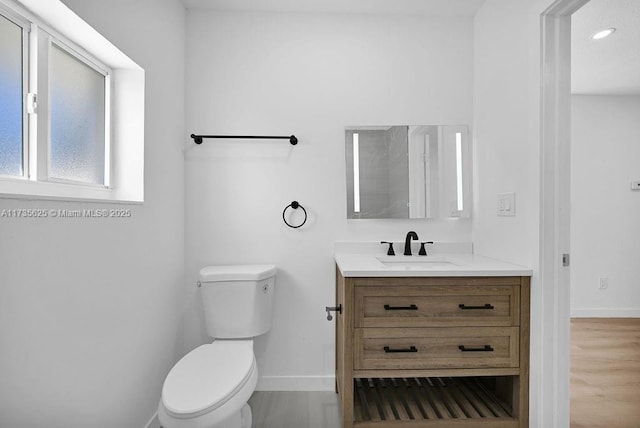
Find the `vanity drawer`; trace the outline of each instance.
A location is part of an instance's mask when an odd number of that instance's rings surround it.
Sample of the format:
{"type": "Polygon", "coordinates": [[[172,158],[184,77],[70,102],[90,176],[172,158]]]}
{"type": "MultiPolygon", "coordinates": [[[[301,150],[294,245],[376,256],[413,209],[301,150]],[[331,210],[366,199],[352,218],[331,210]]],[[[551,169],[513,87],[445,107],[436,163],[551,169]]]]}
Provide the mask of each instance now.
{"type": "Polygon", "coordinates": [[[513,285],[400,285],[394,286],[364,286],[355,288],[355,327],[416,327],[483,326],[519,326],[519,286],[513,285]]]}
{"type": "Polygon", "coordinates": [[[425,369],[486,368],[517,368],[519,364],[519,327],[465,327],[461,328],[363,328],[354,330],[354,369],[414,370],[425,369]]]}

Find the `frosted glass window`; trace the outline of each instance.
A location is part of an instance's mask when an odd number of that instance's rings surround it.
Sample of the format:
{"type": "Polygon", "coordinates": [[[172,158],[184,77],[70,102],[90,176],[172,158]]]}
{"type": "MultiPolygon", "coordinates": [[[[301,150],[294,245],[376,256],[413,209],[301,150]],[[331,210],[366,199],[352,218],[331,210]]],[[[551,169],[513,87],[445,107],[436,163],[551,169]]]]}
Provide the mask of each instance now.
{"type": "Polygon", "coordinates": [[[95,184],[104,184],[105,180],[105,76],[59,47],[53,45],[50,54],[50,78],[51,134],[49,177],[95,184]]]}
{"type": "Polygon", "coordinates": [[[0,15],[0,175],[23,176],[23,75],[22,28],[0,15]]]}

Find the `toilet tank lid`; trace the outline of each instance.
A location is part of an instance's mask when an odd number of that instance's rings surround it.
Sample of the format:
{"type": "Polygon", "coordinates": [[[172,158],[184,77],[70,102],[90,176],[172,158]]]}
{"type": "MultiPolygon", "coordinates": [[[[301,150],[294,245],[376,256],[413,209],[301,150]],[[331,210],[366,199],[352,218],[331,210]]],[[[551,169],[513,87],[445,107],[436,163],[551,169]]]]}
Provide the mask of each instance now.
{"type": "Polygon", "coordinates": [[[200,270],[199,279],[203,282],[240,281],[244,281],[261,280],[275,276],[277,270],[274,265],[215,265],[205,267],[200,270]]]}

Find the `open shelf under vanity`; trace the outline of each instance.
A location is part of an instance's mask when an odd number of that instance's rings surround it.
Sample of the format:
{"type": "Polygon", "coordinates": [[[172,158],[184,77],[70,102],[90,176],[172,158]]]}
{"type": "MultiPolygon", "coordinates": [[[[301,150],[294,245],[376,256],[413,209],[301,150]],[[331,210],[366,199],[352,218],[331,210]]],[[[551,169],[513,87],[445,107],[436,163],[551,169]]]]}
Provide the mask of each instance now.
{"type": "Polygon", "coordinates": [[[404,377],[402,378],[354,378],[354,425],[358,427],[376,427],[401,425],[426,426],[449,426],[453,423],[463,426],[485,426],[495,428],[518,427],[518,421],[513,416],[512,406],[500,397],[501,393],[496,387],[495,378],[463,377],[404,377]]]}

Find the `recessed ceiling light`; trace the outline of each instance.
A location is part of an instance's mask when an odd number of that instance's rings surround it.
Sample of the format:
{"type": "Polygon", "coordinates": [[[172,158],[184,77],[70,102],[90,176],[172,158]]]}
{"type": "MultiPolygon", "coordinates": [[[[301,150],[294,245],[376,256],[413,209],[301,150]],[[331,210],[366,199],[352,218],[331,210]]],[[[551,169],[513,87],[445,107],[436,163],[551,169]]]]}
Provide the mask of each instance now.
{"type": "Polygon", "coordinates": [[[608,29],[600,31],[594,34],[591,38],[594,40],[599,40],[604,38],[612,34],[617,30],[614,28],[608,28],[608,29]]]}

